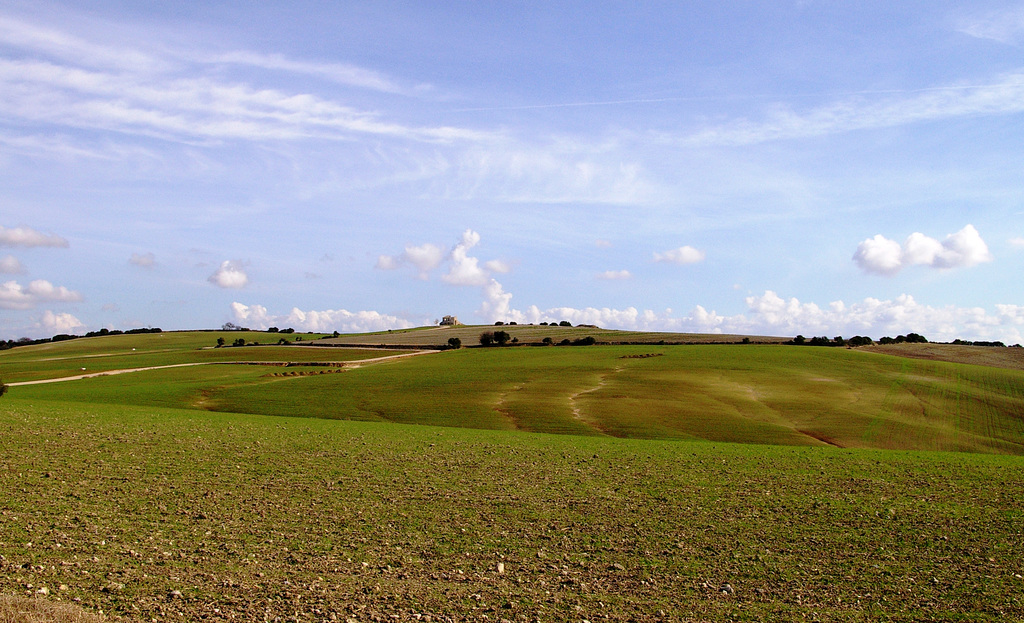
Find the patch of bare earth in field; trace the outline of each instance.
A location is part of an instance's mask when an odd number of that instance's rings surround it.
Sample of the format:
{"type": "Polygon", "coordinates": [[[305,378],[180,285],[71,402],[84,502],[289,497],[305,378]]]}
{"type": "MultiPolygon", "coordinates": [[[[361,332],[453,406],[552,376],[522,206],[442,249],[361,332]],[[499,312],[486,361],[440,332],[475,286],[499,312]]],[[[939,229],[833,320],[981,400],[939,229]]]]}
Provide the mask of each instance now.
{"type": "Polygon", "coordinates": [[[903,344],[875,345],[861,348],[865,351],[910,358],[995,367],[1020,370],[1024,370],[1024,348],[1005,347],[972,346],[952,344],[922,343],[901,343],[903,344]]]}

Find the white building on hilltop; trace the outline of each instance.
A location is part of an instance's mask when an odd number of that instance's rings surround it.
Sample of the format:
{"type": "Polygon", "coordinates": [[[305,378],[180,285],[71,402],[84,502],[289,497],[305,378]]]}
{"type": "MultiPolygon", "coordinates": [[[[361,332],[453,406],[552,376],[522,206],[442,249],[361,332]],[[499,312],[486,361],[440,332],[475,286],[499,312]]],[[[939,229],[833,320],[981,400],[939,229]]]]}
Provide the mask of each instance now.
{"type": "Polygon", "coordinates": [[[445,315],[440,322],[440,326],[454,326],[460,324],[456,316],[448,315],[445,315]]]}

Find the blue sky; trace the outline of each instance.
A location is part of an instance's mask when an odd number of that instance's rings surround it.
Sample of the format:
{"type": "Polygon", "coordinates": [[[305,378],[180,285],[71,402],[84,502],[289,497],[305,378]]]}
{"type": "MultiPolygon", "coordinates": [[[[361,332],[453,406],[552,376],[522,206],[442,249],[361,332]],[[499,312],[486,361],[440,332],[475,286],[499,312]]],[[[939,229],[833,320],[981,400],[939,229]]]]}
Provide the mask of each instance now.
{"type": "Polygon", "coordinates": [[[152,326],[168,329],[215,328],[225,323],[348,332],[431,324],[447,313],[467,323],[569,321],[615,328],[775,335],[882,336],[916,331],[932,339],[1024,341],[1024,80],[1024,2],[647,2],[452,2],[439,9],[422,2],[155,3],[4,1],[0,10],[0,339],[152,326]]]}

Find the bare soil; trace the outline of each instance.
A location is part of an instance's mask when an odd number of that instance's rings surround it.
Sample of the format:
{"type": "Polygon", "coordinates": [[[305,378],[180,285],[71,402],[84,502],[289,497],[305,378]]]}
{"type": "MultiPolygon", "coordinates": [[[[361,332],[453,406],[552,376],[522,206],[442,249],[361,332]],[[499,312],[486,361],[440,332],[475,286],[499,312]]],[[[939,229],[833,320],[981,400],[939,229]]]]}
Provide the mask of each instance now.
{"type": "Polygon", "coordinates": [[[861,348],[867,351],[902,357],[1013,369],[1024,370],[1024,348],[972,346],[934,343],[905,343],[886,345],[874,345],[861,348]]]}

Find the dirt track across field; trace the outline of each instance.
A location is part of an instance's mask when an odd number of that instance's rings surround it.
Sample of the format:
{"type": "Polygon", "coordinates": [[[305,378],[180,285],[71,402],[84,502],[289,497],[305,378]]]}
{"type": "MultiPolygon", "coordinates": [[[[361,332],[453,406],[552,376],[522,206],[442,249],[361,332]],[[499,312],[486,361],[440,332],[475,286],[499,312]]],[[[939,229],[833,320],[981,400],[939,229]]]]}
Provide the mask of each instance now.
{"type": "MultiPolygon", "coordinates": [[[[114,370],[55,378],[30,381],[7,383],[10,387],[19,386],[53,383],[144,371],[206,365],[290,365],[299,366],[315,364],[323,365],[318,362],[284,362],[262,361],[233,361],[231,362],[197,362],[114,370]]],[[[434,350],[418,351],[384,356],[374,358],[342,362],[333,362],[337,367],[358,368],[365,364],[400,358],[439,352],[434,350]]]]}

